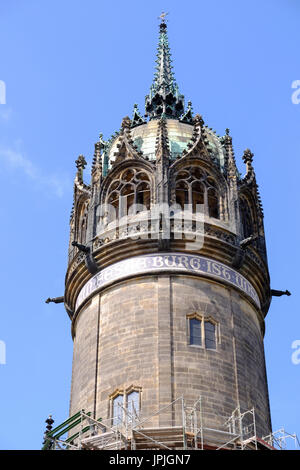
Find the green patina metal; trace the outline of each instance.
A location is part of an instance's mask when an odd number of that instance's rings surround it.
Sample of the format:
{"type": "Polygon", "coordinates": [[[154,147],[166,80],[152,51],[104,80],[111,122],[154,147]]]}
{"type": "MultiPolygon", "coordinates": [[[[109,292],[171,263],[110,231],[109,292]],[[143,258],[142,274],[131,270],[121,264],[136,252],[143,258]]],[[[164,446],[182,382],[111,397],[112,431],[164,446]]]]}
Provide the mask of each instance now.
{"type": "MultiPolygon", "coordinates": [[[[81,416],[81,412],[78,412],[66,420],[58,426],[49,432],[45,434],[44,442],[42,450],[51,450],[53,443],[54,439],[60,439],[64,435],[82,423],[82,422],[88,418],[81,416]]],[[[77,438],[81,435],[85,433],[90,430],[90,425],[86,425],[82,430],[77,432],[66,439],[64,441],[66,444],[71,443],[77,438]]],[[[91,417],[91,412],[87,412],[86,415],[91,417]]],[[[96,421],[100,422],[103,420],[100,418],[96,421]]]]}

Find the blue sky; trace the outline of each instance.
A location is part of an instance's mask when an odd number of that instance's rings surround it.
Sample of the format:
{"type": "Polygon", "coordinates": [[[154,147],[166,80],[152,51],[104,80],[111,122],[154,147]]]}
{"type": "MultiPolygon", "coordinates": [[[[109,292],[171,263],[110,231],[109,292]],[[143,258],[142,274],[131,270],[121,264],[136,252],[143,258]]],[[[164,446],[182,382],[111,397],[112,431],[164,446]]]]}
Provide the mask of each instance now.
{"type": "Polygon", "coordinates": [[[193,104],[194,111],[202,114],[207,125],[223,135],[226,127],[230,128],[240,172],[245,173],[241,156],[247,146],[255,153],[254,163],[264,208],[269,265],[273,289],[291,290],[292,297],[274,298],[266,322],[265,349],[273,430],[283,426],[290,432],[300,433],[299,389],[300,385],[300,366],[291,362],[291,343],[300,338],[299,297],[299,236],[300,106],[292,103],[292,81],[300,79],[299,56],[299,31],[300,5],[297,0],[258,0],[164,1],[141,2],[136,0],[107,2],[100,0],[42,0],[0,0],[0,79],[6,83],[6,104],[0,104],[1,248],[0,282],[2,306],[0,320],[0,339],[6,343],[7,363],[0,366],[0,449],[40,449],[46,416],[52,412],[57,424],[68,416],[72,358],[72,345],[69,319],[62,305],[44,304],[46,297],[62,296],[67,261],[68,225],[71,208],[76,159],[82,152],[91,163],[94,145],[101,131],[106,139],[120,127],[122,118],[131,112],[136,101],[141,111],[152,80],[158,35],[158,17],[162,10],[169,12],[168,30],[175,74],[180,90],[193,104]]]}

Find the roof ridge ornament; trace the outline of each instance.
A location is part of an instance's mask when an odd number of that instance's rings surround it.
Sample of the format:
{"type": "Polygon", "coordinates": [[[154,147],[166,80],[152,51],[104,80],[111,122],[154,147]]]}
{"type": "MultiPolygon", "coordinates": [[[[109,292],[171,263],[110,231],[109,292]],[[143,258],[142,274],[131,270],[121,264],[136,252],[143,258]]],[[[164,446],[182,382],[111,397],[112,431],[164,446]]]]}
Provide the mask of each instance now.
{"type": "Polygon", "coordinates": [[[115,158],[114,162],[112,162],[113,166],[117,164],[126,159],[143,159],[143,153],[137,149],[136,144],[135,146],[131,134],[131,130],[132,122],[128,116],[123,118],[121,126],[121,132],[118,137],[117,150],[114,154],[115,158]]]}
{"type": "Polygon", "coordinates": [[[138,105],[136,104],[134,104],[133,115],[131,122],[131,128],[141,125],[146,123],[145,119],[142,117],[138,109],[138,105]]]}
{"type": "Polygon", "coordinates": [[[182,114],[180,118],[180,122],[191,124],[195,123],[194,122],[193,113],[192,102],[190,101],[188,101],[187,109],[185,113],[182,114]]]}
{"type": "Polygon", "coordinates": [[[187,147],[182,153],[182,157],[186,158],[189,157],[195,158],[200,158],[218,166],[218,163],[215,157],[214,158],[213,150],[210,145],[210,142],[208,137],[209,133],[204,125],[204,120],[200,114],[196,114],[193,120],[194,126],[192,137],[187,145],[187,147]]]}

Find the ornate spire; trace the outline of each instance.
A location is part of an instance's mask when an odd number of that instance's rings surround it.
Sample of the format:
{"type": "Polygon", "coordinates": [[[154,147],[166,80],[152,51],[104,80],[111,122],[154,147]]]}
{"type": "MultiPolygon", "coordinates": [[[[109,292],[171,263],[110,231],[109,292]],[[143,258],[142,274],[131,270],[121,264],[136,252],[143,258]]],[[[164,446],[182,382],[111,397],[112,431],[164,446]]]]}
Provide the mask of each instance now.
{"type": "Polygon", "coordinates": [[[171,57],[167,34],[167,27],[164,13],[160,16],[161,22],[159,28],[159,42],[157,50],[156,71],[153,82],[150,89],[150,94],[146,96],[145,103],[146,114],[151,118],[159,118],[162,116],[178,119],[182,114],[184,110],[184,96],[179,93],[178,86],[173,75],[171,63],[172,62],[171,57]]]}

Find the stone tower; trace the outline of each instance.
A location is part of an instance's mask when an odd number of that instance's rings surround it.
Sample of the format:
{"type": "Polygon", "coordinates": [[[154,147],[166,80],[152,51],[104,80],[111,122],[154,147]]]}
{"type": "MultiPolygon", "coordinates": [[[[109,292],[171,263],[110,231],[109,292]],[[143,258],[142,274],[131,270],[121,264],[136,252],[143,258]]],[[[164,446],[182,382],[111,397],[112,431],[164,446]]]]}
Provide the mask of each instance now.
{"type": "Polygon", "coordinates": [[[266,251],[262,209],[253,163],[253,153],[248,149],[244,151],[245,176],[241,176],[237,168],[229,129],[222,138],[205,125],[202,116],[193,114],[191,101],[186,108],[173,74],[165,18],[161,17],[155,76],[145,103],[146,115],[142,116],[135,104],[132,118],[125,117],[119,130],[106,142],[102,135],[95,145],[90,184],[84,183],[83,174],[87,162],[81,154],[76,162],[77,170],[74,188],[74,205],[71,213],[69,258],[65,287],[64,302],[72,323],[74,346],[70,415],[82,409],[90,411],[95,420],[101,417],[110,429],[124,421],[126,414],[129,427],[136,420],[144,420],[143,433],[181,428],[183,407],[190,410],[201,399],[201,420],[204,427],[222,431],[226,419],[235,409],[240,413],[255,409],[256,436],[264,437],[271,432],[271,426],[264,352],[264,318],[269,308],[271,293],[266,251]]]}

